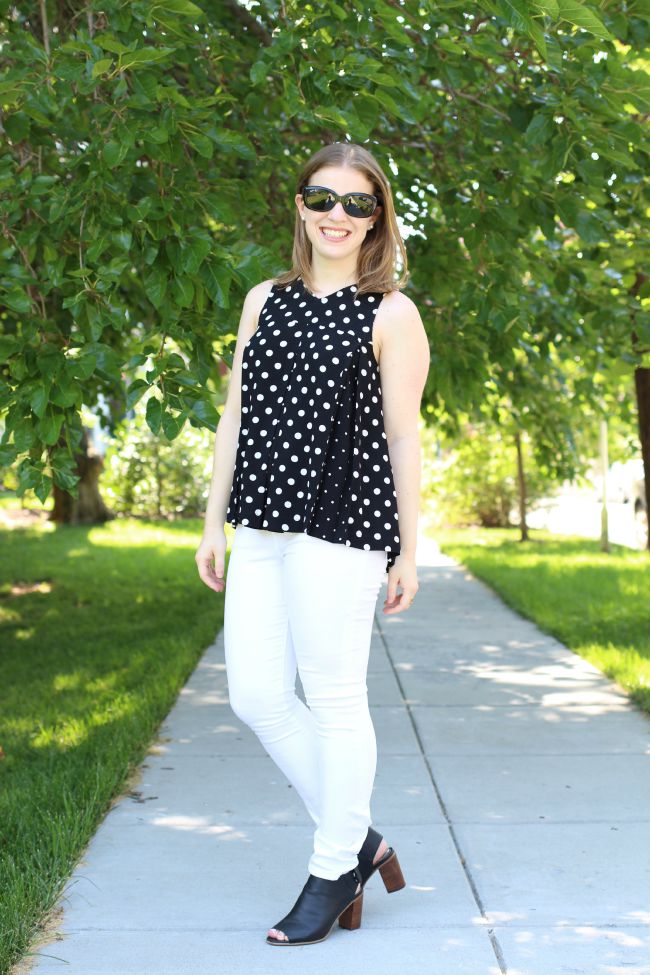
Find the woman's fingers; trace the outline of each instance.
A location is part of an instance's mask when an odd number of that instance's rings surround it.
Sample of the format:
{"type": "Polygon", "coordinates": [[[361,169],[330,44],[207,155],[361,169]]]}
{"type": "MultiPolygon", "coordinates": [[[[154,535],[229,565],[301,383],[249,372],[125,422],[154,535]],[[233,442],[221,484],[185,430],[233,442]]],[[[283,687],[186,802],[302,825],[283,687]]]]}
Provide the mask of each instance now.
{"type": "Polygon", "coordinates": [[[222,591],[225,584],[223,579],[217,579],[213,568],[209,560],[204,559],[198,563],[199,575],[203,582],[212,589],[218,592],[222,591]]]}
{"type": "Polygon", "coordinates": [[[224,571],[224,560],[213,554],[205,555],[207,554],[199,552],[196,556],[197,567],[201,580],[210,588],[217,592],[222,592],[225,587],[225,581],[223,577],[224,571]]]}
{"type": "Polygon", "coordinates": [[[409,590],[405,590],[399,594],[394,594],[392,600],[389,595],[384,602],[384,612],[386,615],[402,611],[408,609],[414,597],[415,593],[409,590]]]}

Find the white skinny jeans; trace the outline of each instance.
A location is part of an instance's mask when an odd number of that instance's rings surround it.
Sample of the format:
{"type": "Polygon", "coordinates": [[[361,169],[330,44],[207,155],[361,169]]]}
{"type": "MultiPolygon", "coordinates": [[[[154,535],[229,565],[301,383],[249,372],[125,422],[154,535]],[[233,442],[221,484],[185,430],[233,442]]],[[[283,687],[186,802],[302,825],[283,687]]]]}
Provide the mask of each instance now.
{"type": "Polygon", "coordinates": [[[368,707],[366,678],[374,611],[379,590],[386,577],[386,551],[353,548],[298,532],[277,532],[237,525],[228,565],[225,593],[224,640],[230,707],[256,734],[263,746],[297,791],[316,825],[313,851],[308,866],[310,874],[332,880],[358,865],[358,853],[371,822],[370,800],[376,769],[377,754],[375,733],[368,707]],[[295,683],[298,670],[308,706],[295,694],[295,683]]]}

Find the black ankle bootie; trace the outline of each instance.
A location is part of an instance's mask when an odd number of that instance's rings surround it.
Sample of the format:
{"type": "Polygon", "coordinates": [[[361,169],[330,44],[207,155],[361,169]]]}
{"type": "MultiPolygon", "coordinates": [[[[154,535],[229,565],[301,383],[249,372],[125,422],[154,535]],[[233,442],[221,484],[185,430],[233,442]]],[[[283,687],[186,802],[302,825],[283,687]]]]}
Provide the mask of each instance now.
{"type": "Polygon", "coordinates": [[[291,911],[272,927],[286,935],[288,940],[283,940],[267,935],[266,942],[275,945],[303,945],[323,941],[331,932],[337,919],[340,926],[349,929],[359,928],[361,923],[363,892],[362,878],[358,866],[333,881],[310,874],[291,911]]]}
{"type": "Polygon", "coordinates": [[[376,863],[372,863],[383,838],[381,834],[369,826],[366,838],[358,854],[359,865],[358,867],[362,877],[363,887],[378,868],[387,891],[391,892],[401,889],[406,885],[395,850],[390,845],[384,854],[376,863]]]}

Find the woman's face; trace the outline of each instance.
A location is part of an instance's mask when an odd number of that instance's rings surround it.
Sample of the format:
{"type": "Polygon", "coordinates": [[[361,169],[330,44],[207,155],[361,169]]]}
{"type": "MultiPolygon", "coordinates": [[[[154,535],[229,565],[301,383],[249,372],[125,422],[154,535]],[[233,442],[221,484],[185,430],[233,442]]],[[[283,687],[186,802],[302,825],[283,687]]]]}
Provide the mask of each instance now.
{"type": "MultiPolygon", "coordinates": [[[[382,208],[378,205],[372,215],[366,218],[354,217],[347,214],[339,200],[329,212],[317,212],[306,208],[301,195],[296,193],[295,201],[301,216],[304,220],[306,233],[314,249],[328,259],[340,255],[348,256],[359,249],[367,233],[375,233],[370,227],[377,221],[382,208]],[[327,229],[342,232],[326,236],[327,229]]],[[[340,195],[350,192],[362,192],[376,195],[373,185],[364,174],[353,168],[338,166],[326,166],[315,171],[309,179],[309,185],[325,186],[340,195]]]]}

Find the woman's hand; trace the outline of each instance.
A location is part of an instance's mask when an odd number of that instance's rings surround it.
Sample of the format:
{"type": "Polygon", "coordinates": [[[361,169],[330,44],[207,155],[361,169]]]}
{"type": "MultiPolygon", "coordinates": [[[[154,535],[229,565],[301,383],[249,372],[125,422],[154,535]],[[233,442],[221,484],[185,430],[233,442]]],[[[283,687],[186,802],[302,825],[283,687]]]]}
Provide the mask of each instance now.
{"type": "Polygon", "coordinates": [[[417,577],[417,570],[415,558],[404,555],[398,555],[394,564],[388,569],[388,587],[387,596],[384,602],[383,612],[387,615],[397,613],[408,609],[419,588],[417,577]],[[397,587],[400,583],[403,592],[397,595],[397,587]]]}
{"type": "Polygon", "coordinates": [[[212,529],[208,534],[203,536],[195,557],[200,577],[205,584],[217,592],[222,592],[225,587],[224,571],[225,565],[225,556],[227,545],[225,531],[212,529]]]}

